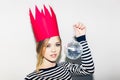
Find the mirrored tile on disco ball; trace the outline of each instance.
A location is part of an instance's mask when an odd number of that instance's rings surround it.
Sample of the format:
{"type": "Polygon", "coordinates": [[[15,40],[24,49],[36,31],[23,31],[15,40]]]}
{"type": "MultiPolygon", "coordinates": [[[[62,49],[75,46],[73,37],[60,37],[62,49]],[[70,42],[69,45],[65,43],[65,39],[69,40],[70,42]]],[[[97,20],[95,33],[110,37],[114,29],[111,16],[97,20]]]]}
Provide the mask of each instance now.
{"type": "Polygon", "coordinates": [[[70,42],[68,43],[67,44],[65,50],[66,56],[67,58],[72,59],[74,60],[79,58],[80,57],[82,53],[82,49],[81,45],[77,42],[70,42]]]}

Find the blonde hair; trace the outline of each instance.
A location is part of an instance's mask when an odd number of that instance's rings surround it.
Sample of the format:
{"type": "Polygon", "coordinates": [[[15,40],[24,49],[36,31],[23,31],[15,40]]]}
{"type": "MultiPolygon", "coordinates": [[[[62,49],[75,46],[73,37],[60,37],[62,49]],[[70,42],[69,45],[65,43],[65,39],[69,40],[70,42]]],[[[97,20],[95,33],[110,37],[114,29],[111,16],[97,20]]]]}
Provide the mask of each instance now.
{"type": "Polygon", "coordinates": [[[47,44],[49,40],[49,39],[50,38],[46,39],[37,43],[36,48],[37,54],[37,58],[36,71],[38,72],[40,68],[41,63],[42,65],[43,59],[43,58],[47,44]]]}

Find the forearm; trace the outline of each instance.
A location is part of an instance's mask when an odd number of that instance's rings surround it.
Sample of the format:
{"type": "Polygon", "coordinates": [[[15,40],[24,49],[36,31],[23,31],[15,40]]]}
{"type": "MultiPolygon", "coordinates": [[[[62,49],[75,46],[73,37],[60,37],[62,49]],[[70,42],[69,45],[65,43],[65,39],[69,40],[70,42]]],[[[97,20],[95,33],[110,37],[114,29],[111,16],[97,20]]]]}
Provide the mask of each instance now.
{"type": "Polygon", "coordinates": [[[76,40],[77,41],[81,44],[83,52],[81,56],[81,57],[82,67],[83,65],[84,71],[85,71],[89,73],[94,73],[94,64],[91,54],[90,48],[88,46],[85,35],[75,38],[76,40]]]}

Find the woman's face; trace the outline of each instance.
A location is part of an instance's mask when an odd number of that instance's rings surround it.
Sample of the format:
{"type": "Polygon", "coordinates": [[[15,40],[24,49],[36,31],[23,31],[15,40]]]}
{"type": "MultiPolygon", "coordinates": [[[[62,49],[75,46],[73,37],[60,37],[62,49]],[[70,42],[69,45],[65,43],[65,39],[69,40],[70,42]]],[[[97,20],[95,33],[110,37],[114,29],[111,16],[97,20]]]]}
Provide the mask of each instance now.
{"type": "Polygon", "coordinates": [[[48,61],[52,62],[56,62],[57,58],[58,58],[61,51],[61,42],[59,37],[57,36],[53,37],[52,36],[49,40],[47,45],[46,48],[44,56],[44,60],[45,59],[48,61]]]}

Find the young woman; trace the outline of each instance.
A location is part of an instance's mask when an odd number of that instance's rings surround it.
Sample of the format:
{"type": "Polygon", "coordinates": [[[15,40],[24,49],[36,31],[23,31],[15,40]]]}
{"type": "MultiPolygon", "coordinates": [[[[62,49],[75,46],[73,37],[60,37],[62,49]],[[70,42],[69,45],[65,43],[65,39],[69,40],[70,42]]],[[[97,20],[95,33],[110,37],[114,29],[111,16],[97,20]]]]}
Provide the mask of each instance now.
{"type": "Polygon", "coordinates": [[[93,74],[94,72],[94,64],[92,59],[91,52],[88,46],[85,36],[86,28],[83,24],[79,23],[75,24],[74,26],[75,36],[75,40],[79,42],[80,45],[81,43],[83,50],[83,54],[81,56],[82,60],[82,64],[80,65],[67,62],[57,63],[56,62],[58,58],[61,53],[62,42],[60,38],[57,23],[56,18],[54,13],[51,7],[50,8],[52,16],[50,14],[46,7],[44,5],[44,12],[45,10],[44,14],[43,11],[40,12],[36,6],[36,18],[35,20],[30,10],[30,17],[32,25],[33,30],[35,37],[37,45],[36,49],[37,53],[37,59],[36,70],[29,74],[25,77],[25,80],[72,80],[71,73],[77,74],[80,75],[93,74]]]}

